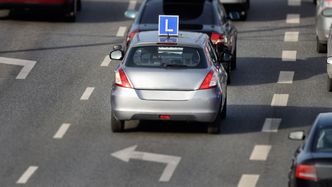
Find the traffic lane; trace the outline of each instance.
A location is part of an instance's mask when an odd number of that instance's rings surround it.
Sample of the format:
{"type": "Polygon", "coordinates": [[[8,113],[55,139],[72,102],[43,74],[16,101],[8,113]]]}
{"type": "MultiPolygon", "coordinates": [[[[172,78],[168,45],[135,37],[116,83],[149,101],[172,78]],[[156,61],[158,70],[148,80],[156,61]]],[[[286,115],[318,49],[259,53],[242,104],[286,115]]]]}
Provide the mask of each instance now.
{"type": "MultiPolygon", "coordinates": [[[[68,24],[58,24],[50,30],[50,23],[38,23],[30,25],[22,24],[28,28],[27,33],[35,37],[23,37],[24,30],[16,30],[15,34],[25,39],[23,44],[19,41],[8,39],[8,46],[3,46],[1,55],[5,55],[10,57],[31,58],[38,60],[38,64],[26,80],[22,81],[12,81],[12,85],[8,80],[3,84],[11,85],[5,90],[1,90],[2,99],[1,100],[1,110],[1,118],[2,123],[0,136],[2,149],[1,154],[2,161],[0,165],[4,168],[1,173],[2,178],[6,178],[1,186],[10,186],[16,181],[18,176],[24,169],[29,162],[25,155],[31,155],[30,148],[35,148],[43,153],[41,147],[46,147],[49,145],[42,145],[38,147],[40,141],[54,132],[58,125],[68,118],[69,112],[73,106],[80,108],[80,105],[73,101],[79,101],[79,96],[82,89],[83,91],[84,80],[82,79],[89,70],[93,70],[98,67],[101,60],[108,52],[111,45],[118,43],[118,38],[114,38],[108,37],[116,34],[110,33],[110,29],[119,26],[116,24],[109,24],[107,28],[109,36],[105,36],[105,30],[101,36],[93,31],[97,29],[91,24],[85,27],[82,25],[75,26],[68,24]],[[74,35],[69,35],[70,30],[74,33],[85,33],[74,35]],[[67,35],[66,39],[62,35],[67,35]]],[[[14,27],[19,27],[20,23],[12,22],[14,27]]]]}
{"type": "MultiPolygon", "coordinates": [[[[95,0],[82,0],[82,11],[78,12],[76,22],[83,23],[95,23],[114,22],[123,21],[124,17],[123,15],[124,11],[118,11],[121,10],[125,10],[128,6],[128,1],[112,0],[105,1],[95,0]]],[[[63,15],[61,11],[51,10],[43,9],[45,10],[12,10],[9,15],[9,16],[4,19],[10,20],[21,21],[55,22],[53,23],[60,22],[66,22],[63,15]]]]}
{"type": "Polygon", "coordinates": [[[247,20],[244,22],[263,22],[270,21],[281,20],[285,18],[284,16],[288,13],[294,13],[301,12],[301,16],[304,17],[312,17],[314,14],[315,10],[315,6],[312,2],[308,1],[301,1],[301,6],[288,6],[288,1],[273,0],[271,1],[257,0],[253,0],[251,1],[250,2],[250,8],[248,14],[247,20]]]}

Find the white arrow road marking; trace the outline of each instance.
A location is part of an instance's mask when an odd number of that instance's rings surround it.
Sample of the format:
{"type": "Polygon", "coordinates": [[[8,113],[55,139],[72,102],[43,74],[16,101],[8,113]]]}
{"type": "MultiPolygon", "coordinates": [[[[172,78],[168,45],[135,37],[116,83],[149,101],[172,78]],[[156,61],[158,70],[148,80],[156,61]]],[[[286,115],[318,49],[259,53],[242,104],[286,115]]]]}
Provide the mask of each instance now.
{"type": "Polygon", "coordinates": [[[171,178],[175,170],[181,159],[181,157],[164,155],[158,154],[150,153],[135,151],[137,147],[137,145],[135,145],[116,152],[110,155],[121,160],[125,162],[129,162],[130,159],[134,159],[138,160],[149,161],[154,162],[167,164],[167,165],[162,174],[159,180],[161,182],[168,182],[171,178]]]}
{"type": "Polygon", "coordinates": [[[23,67],[20,72],[17,76],[16,79],[25,79],[28,75],[36,63],[36,61],[26,60],[11,58],[0,57],[0,63],[11,65],[16,65],[23,66],[23,67]]]}

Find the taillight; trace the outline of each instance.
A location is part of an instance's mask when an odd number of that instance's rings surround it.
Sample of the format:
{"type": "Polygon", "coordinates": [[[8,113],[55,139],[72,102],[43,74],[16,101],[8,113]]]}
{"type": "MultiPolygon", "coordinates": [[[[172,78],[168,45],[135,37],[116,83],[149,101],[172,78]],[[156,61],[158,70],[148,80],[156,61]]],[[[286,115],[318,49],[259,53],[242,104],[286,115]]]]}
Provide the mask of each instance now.
{"type": "Polygon", "coordinates": [[[210,41],[211,40],[214,45],[215,43],[215,45],[220,43],[224,43],[225,41],[224,35],[222,34],[214,33],[214,31],[211,35],[210,41]]]}
{"type": "Polygon", "coordinates": [[[199,89],[201,90],[206,89],[212,88],[217,86],[217,77],[212,70],[206,75],[206,76],[204,80],[199,89]]]}
{"type": "Polygon", "coordinates": [[[163,120],[170,120],[171,118],[171,116],[169,115],[160,115],[159,118],[163,120]]]}
{"type": "Polygon", "coordinates": [[[317,181],[318,179],[317,180],[316,170],[315,166],[311,165],[308,165],[300,164],[296,166],[296,178],[302,179],[304,180],[317,181]]]}
{"type": "Polygon", "coordinates": [[[130,43],[132,39],[133,39],[137,32],[138,34],[139,30],[137,29],[133,31],[128,34],[127,39],[127,43],[130,43]]]}
{"type": "Polygon", "coordinates": [[[132,88],[132,87],[124,71],[120,68],[115,74],[115,85],[118,86],[128,88],[132,88]]]}

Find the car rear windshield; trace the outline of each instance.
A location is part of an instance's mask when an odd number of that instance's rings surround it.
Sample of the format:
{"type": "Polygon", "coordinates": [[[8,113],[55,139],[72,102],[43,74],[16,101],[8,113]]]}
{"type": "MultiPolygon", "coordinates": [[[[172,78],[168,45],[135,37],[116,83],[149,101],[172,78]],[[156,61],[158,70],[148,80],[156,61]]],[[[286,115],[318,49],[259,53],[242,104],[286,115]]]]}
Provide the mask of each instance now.
{"type": "Polygon", "coordinates": [[[192,24],[211,25],[215,24],[213,4],[209,1],[204,1],[200,0],[196,1],[167,0],[161,1],[163,0],[152,0],[147,2],[143,10],[140,21],[141,24],[158,24],[158,19],[159,15],[179,15],[180,20],[180,24],[192,24]]]}
{"type": "Polygon", "coordinates": [[[316,142],[315,140],[316,144],[315,148],[316,152],[332,152],[332,128],[320,128],[316,137],[317,138],[316,142]]]}
{"type": "Polygon", "coordinates": [[[162,68],[166,68],[170,67],[179,68],[206,68],[207,64],[202,50],[195,48],[190,47],[168,46],[142,46],[138,47],[130,48],[128,55],[126,59],[126,66],[131,67],[141,67],[162,68]]]}

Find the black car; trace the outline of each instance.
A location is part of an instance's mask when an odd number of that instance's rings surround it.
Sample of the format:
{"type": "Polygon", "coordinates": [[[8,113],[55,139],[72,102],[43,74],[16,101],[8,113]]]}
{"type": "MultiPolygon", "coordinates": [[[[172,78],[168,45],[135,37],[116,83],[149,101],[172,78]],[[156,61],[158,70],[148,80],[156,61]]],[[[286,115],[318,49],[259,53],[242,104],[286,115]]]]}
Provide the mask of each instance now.
{"type": "Polygon", "coordinates": [[[226,48],[232,56],[231,61],[228,62],[225,68],[229,74],[230,69],[236,69],[236,55],[237,33],[237,29],[232,24],[226,13],[226,12],[219,0],[198,0],[194,1],[190,0],[145,0],[142,4],[138,12],[134,11],[128,11],[124,14],[130,18],[136,18],[127,34],[126,44],[123,46],[127,47],[136,33],[141,31],[158,30],[158,19],[159,15],[179,15],[179,29],[184,31],[201,32],[208,34],[216,50],[218,56],[222,59],[222,54],[223,56],[226,48]]]}
{"type": "MultiPolygon", "coordinates": [[[[296,150],[295,155],[293,159],[291,169],[289,175],[289,186],[292,187],[332,187],[332,113],[320,113],[317,117],[303,145],[296,150]]],[[[295,140],[303,140],[305,137],[303,131],[291,132],[289,138],[295,140]]]]}

